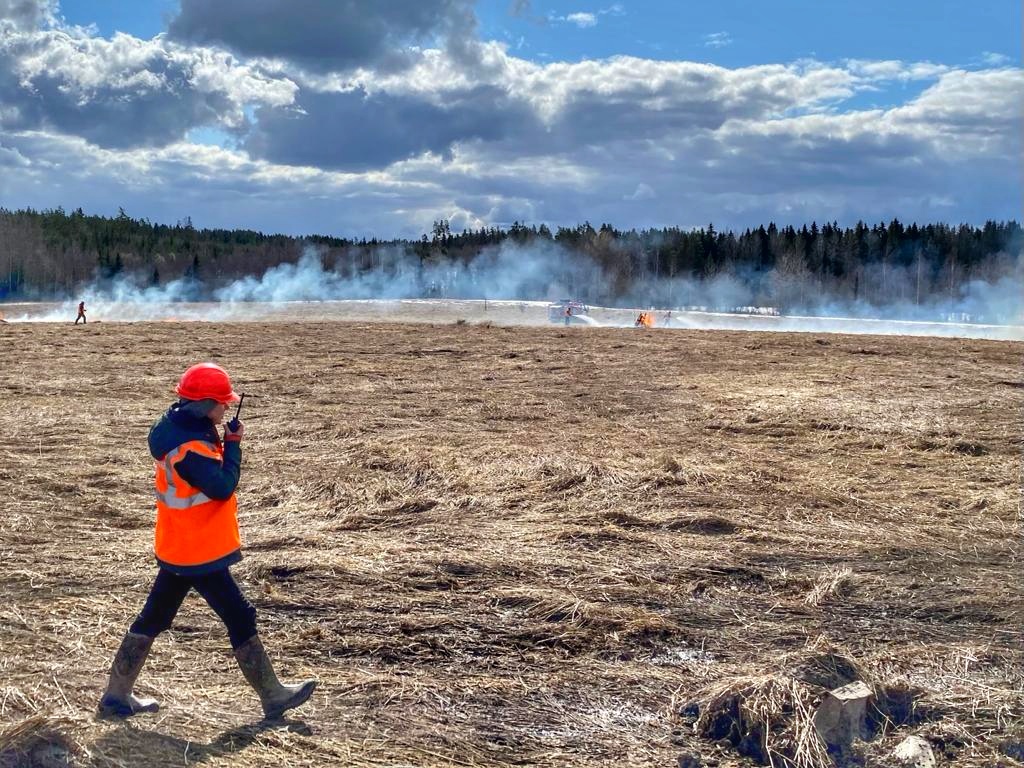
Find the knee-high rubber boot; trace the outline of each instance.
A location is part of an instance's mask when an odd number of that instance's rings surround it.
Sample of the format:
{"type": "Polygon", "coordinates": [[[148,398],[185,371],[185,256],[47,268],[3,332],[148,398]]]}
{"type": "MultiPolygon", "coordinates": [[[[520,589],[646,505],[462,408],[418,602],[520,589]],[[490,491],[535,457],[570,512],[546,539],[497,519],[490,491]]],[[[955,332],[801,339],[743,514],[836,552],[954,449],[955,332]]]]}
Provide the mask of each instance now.
{"type": "Polygon", "coordinates": [[[278,719],[285,711],[297,707],[306,702],[315,689],[317,681],[312,679],[296,685],[285,685],[279,682],[270,660],[258,635],[255,635],[235,650],[235,657],[246,680],[259,696],[266,719],[278,719]]]}
{"type": "Polygon", "coordinates": [[[159,710],[159,705],[155,700],[135,697],[131,691],[148,655],[154,639],[145,635],[128,632],[123,639],[112,664],[108,685],[99,703],[98,712],[102,717],[128,717],[141,712],[155,712],[159,710]]]}

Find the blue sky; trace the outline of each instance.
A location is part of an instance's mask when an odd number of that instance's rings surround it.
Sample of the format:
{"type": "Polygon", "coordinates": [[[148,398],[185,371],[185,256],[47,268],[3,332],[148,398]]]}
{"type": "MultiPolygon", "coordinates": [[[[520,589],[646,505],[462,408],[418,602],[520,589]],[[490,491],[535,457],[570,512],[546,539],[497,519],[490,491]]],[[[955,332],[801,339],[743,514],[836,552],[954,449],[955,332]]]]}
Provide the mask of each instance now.
{"type": "Polygon", "coordinates": [[[651,0],[631,3],[532,2],[529,11],[511,17],[508,2],[486,3],[479,6],[484,33],[494,37],[509,32],[515,40],[524,37],[523,55],[571,59],[605,57],[620,54],[642,57],[695,59],[732,67],[768,63],[781,63],[809,57],[932,60],[967,64],[984,49],[1020,59],[1020,3],[988,0],[968,4],[960,0],[859,0],[853,3],[824,0],[717,0],[710,2],[651,0]],[[555,21],[583,11],[594,17],[593,26],[555,21]]]}
{"type": "Polygon", "coordinates": [[[971,221],[1020,216],[1021,5],[1007,0],[831,3],[805,0],[689,2],[542,2],[538,0],[356,0],[343,4],[320,0],[152,0],[128,4],[85,0],[0,0],[0,206],[57,206],[175,221],[187,215],[198,225],[364,236],[417,235],[443,216],[457,228],[527,222],[554,225],[609,221],[621,227],[717,225],[736,229],[767,222],[886,220],[971,221]]]}
{"type": "MultiPolygon", "coordinates": [[[[535,60],[575,60],[623,55],[662,59],[685,58],[733,67],[767,63],[782,63],[806,57],[929,60],[964,66],[977,64],[983,52],[1001,54],[1019,65],[1021,52],[1021,3],[1004,0],[980,0],[968,4],[960,0],[869,0],[838,2],[824,0],[723,0],[697,2],[658,0],[639,2],[531,2],[518,14],[509,0],[491,0],[476,5],[482,37],[509,41],[518,55],[535,60]],[[565,21],[571,14],[588,14],[595,23],[565,21]]],[[[62,15],[73,25],[95,25],[104,37],[119,31],[142,37],[158,35],[178,10],[177,0],[139,0],[131,3],[91,0],[64,0],[60,5],[62,15]]]]}

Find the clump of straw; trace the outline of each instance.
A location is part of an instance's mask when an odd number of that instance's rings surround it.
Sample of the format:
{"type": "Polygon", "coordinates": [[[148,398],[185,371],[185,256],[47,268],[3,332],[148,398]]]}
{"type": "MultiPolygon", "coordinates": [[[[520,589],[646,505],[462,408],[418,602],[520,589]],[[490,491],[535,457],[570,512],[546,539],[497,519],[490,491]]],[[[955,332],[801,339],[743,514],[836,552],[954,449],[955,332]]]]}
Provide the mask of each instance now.
{"type": "Polygon", "coordinates": [[[703,703],[700,715],[694,727],[697,733],[711,740],[729,739],[739,752],[765,765],[799,768],[816,768],[831,764],[826,745],[817,734],[813,722],[815,697],[807,686],[784,675],[744,676],[723,680],[705,689],[698,697],[703,703]]]}
{"type": "Polygon", "coordinates": [[[43,713],[38,713],[0,730],[0,766],[45,765],[71,764],[72,756],[78,752],[76,745],[64,734],[70,724],[65,718],[43,713]]]}
{"type": "Polygon", "coordinates": [[[805,598],[805,604],[816,607],[850,595],[853,591],[854,573],[851,568],[836,568],[830,570],[821,576],[805,598]]]}

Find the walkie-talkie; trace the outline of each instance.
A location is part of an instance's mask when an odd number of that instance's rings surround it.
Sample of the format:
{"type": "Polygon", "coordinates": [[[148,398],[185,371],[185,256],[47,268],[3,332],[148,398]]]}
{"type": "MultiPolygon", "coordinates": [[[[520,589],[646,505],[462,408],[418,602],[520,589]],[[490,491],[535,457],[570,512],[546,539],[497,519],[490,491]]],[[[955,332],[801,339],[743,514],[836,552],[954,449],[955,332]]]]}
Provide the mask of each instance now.
{"type": "Polygon", "coordinates": [[[240,425],[239,418],[243,403],[246,396],[244,392],[241,395],[234,417],[228,422],[227,426],[231,432],[236,432],[240,425]]]}

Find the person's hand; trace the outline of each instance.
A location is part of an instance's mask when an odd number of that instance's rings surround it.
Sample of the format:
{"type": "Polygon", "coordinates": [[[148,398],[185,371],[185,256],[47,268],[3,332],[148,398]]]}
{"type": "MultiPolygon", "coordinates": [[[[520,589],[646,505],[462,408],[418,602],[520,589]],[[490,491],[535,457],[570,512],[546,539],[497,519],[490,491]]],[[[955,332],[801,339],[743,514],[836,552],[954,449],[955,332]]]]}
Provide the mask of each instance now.
{"type": "Polygon", "coordinates": [[[244,434],[244,424],[233,419],[224,426],[224,441],[241,441],[244,434]]]}

